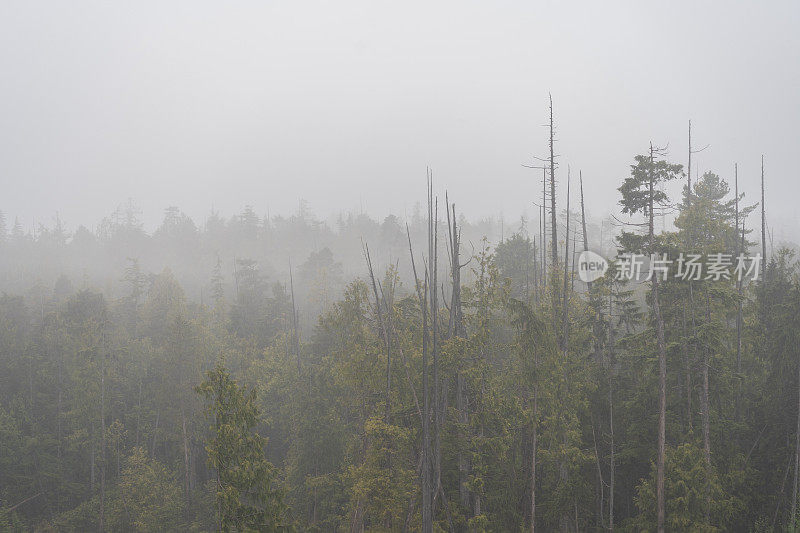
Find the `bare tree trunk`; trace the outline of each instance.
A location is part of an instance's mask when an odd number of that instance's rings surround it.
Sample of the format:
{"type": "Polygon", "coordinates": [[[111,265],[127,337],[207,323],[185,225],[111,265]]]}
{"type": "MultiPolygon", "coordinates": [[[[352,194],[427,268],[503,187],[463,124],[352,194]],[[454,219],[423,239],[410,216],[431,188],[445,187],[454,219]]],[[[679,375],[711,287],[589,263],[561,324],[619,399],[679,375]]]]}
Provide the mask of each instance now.
{"type": "Polygon", "coordinates": [[[550,158],[549,156],[550,183],[551,230],[552,262],[555,266],[558,262],[557,243],[557,218],[556,207],[555,184],[555,166],[554,143],[554,128],[553,111],[552,96],[549,95],[550,104],[549,107],[549,144],[550,158]]]}
{"type": "Polygon", "coordinates": [[[609,391],[608,395],[609,407],[610,447],[610,464],[609,487],[609,530],[613,532],[614,528],[614,505],[615,483],[615,454],[613,406],[614,364],[614,358],[613,351],[614,347],[612,318],[613,316],[613,304],[611,290],[609,293],[609,328],[608,349],[609,381],[609,391]]]}
{"type": "MultiPolygon", "coordinates": [[[[532,242],[533,262],[533,286],[532,295],[534,304],[538,303],[539,272],[538,257],[537,242],[535,237],[532,242]]],[[[529,290],[526,296],[528,300],[532,294],[529,290]]]]}
{"type": "MultiPolygon", "coordinates": [[[[742,330],[742,279],[737,279],[736,284],[738,300],[737,305],[736,327],[737,329],[737,354],[736,358],[737,366],[737,391],[736,414],[736,419],[739,420],[741,415],[741,398],[742,378],[741,374],[742,330]]],[[[744,252],[744,242],[740,247],[738,234],[739,228],[739,199],[738,176],[738,164],[735,164],[735,215],[736,239],[737,247],[736,245],[737,257],[744,252]]],[[[744,237],[744,233],[742,233],[742,238],[744,237]]]]}
{"type": "Polygon", "coordinates": [[[138,382],[137,410],[136,429],[136,438],[135,436],[136,447],[138,447],[140,442],[140,437],[141,415],[141,406],[142,386],[142,382],[141,377],[138,382]]]}
{"type": "Polygon", "coordinates": [[[798,477],[800,473],[800,363],[798,363],[798,408],[796,429],[795,448],[793,490],[790,527],[795,527],[796,523],[798,486],[798,477]]]}
{"type": "Polygon", "coordinates": [[[423,512],[423,533],[432,533],[432,518],[430,452],[430,430],[429,423],[430,415],[428,373],[428,327],[427,304],[427,287],[428,283],[426,270],[424,291],[426,291],[425,300],[421,302],[423,319],[423,337],[422,341],[423,345],[422,355],[423,391],[423,512]]]}
{"type": "Polygon", "coordinates": [[[693,426],[692,388],[691,379],[692,374],[691,363],[688,344],[688,335],[686,315],[686,305],[684,300],[682,311],[682,323],[684,340],[682,344],[683,346],[683,350],[685,370],[685,379],[686,401],[688,432],[692,432],[693,426]]]}
{"type": "Polygon", "coordinates": [[[105,508],[105,482],[106,460],[106,443],[105,420],[105,353],[105,341],[101,348],[101,395],[100,408],[101,412],[100,417],[101,445],[101,467],[100,471],[101,485],[100,503],[99,530],[102,533],[105,529],[105,518],[104,514],[105,508]]]}
{"type": "Polygon", "coordinates": [[[361,533],[364,531],[363,512],[363,508],[361,498],[357,502],[351,522],[350,533],[361,533]]]}
{"type": "Polygon", "coordinates": [[[9,507],[4,508],[4,512],[9,513],[24,504],[35,499],[36,498],[42,495],[42,492],[40,492],[23,500],[9,507]]]}
{"type": "MultiPolygon", "coordinates": [[[[739,246],[739,238],[738,234],[739,228],[739,198],[738,175],[738,163],[735,163],[734,167],[735,181],[735,221],[736,237],[735,246],[737,255],[744,252],[739,246]]],[[[737,305],[737,372],[740,372],[741,360],[741,306],[737,305]]],[[[737,279],[737,294],[741,295],[741,288],[740,281],[737,279]]]]}
{"type": "MultiPolygon", "coordinates": [[[[414,512],[414,506],[416,499],[416,495],[412,494],[409,500],[407,508],[406,517],[403,528],[404,533],[409,530],[409,525],[412,519],[414,512]]],[[[421,452],[419,458],[417,465],[416,472],[417,476],[420,476],[422,474],[423,462],[423,455],[421,452]]]]}
{"type": "MultiPolygon", "coordinates": [[[[461,296],[460,270],[464,265],[460,265],[460,231],[457,225],[455,203],[452,204],[452,219],[450,206],[447,198],[448,208],[448,231],[450,242],[452,288],[450,311],[449,336],[466,338],[466,331],[464,326],[461,296]]],[[[466,429],[469,422],[469,416],[466,385],[466,380],[459,365],[456,375],[456,406],[460,426],[459,437],[461,444],[467,442],[468,438],[466,429]]],[[[459,501],[463,508],[468,509],[470,497],[468,487],[468,479],[470,467],[468,454],[460,448],[458,454],[459,486],[459,501]]]]}
{"type": "MultiPolygon", "coordinates": [[[[556,276],[558,260],[557,221],[555,186],[555,166],[554,143],[554,127],[552,97],[550,94],[549,117],[549,125],[550,129],[549,140],[549,149],[550,153],[549,162],[550,179],[549,177],[551,220],[551,247],[552,275],[556,276]]],[[[557,287],[554,283],[551,289],[552,313],[553,327],[559,347],[563,348],[561,336],[559,332],[559,295],[557,287]]]]}
{"type": "Polygon", "coordinates": [[[187,504],[190,502],[190,474],[191,470],[190,465],[190,457],[188,435],[186,427],[186,418],[184,409],[182,405],[181,410],[182,434],[184,457],[184,469],[185,497],[187,504]]]}
{"type": "MultiPolygon", "coordinates": [[[[584,198],[582,176],[582,171],[579,172],[580,182],[581,211],[581,218],[583,238],[583,247],[584,251],[588,251],[588,237],[586,225],[584,198]]],[[[591,292],[592,288],[592,282],[588,282],[587,285],[588,291],[591,292]]]]}
{"type": "MultiPolygon", "coordinates": [[[[562,302],[563,302],[560,346],[564,359],[567,358],[569,350],[569,318],[568,311],[569,301],[567,296],[569,269],[569,187],[570,178],[568,169],[567,174],[567,219],[566,230],[564,234],[564,285],[562,295],[562,302]]],[[[559,478],[562,483],[567,483],[569,476],[566,463],[562,459],[559,465],[559,478]]],[[[562,529],[569,529],[570,518],[565,509],[565,511],[561,518],[561,525],[562,529]]],[[[563,436],[565,448],[567,444],[567,436],[565,433],[563,436]]]]}
{"type": "Polygon", "coordinates": [[[594,451],[597,471],[598,489],[599,494],[597,512],[596,520],[598,525],[605,529],[604,522],[604,484],[601,467],[594,426],[592,422],[592,431],[594,451]]]}
{"type": "Polygon", "coordinates": [[[653,288],[654,308],[657,324],[657,335],[659,350],[658,366],[659,370],[659,410],[658,433],[657,482],[657,496],[658,532],[664,532],[665,510],[664,475],[665,441],[666,395],[666,356],[664,342],[664,329],[658,301],[659,294],[657,281],[653,281],[653,288]]]}
{"type": "Polygon", "coordinates": [[[33,419],[35,418],[34,397],[33,370],[33,363],[34,353],[32,350],[29,352],[28,361],[28,411],[33,419]]]}
{"type": "MultiPolygon", "coordinates": [[[[593,349],[596,362],[601,362],[602,355],[601,344],[599,340],[601,336],[601,311],[599,306],[595,314],[595,321],[593,331],[593,349]]],[[[582,176],[582,170],[580,174],[581,215],[581,221],[583,237],[583,250],[588,252],[588,234],[586,224],[584,198],[582,176]]],[[[592,292],[592,282],[587,282],[587,291],[591,299],[592,292]]]]}
{"type": "Polygon", "coordinates": [[[609,487],[609,512],[609,530],[614,531],[614,512],[615,470],[615,452],[614,433],[613,410],[613,391],[612,384],[609,385],[609,403],[610,439],[610,464],[609,487]]]}
{"type": "Polygon", "coordinates": [[[785,488],[786,480],[787,480],[790,467],[794,459],[794,453],[790,453],[787,463],[779,495],[777,499],[777,504],[773,515],[772,524],[773,531],[774,530],[777,517],[780,507],[783,502],[783,495],[785,488]]]}
{"type": "Polygon", "coordinates": [[[297,367],[299,376],[301,369],[301,365],[299,345],[298,323],[297,307],[296,309],[293,281],[293,277],[291,261],[289,261],[290,289],[291,293],[292,313],[292,335],[291,344],[295,354],[297,367]]]}
{"type": "Polygon", "coordinates": [[[62,407],[63,385],[63,354],[64,350],[60,347],[58,347],[59,352],[58,375],[57,415],[57,440],[58,444],[57,451],[57,456],[60,462],[61,461],[62,455],[62,407]]]}
{"type": "Polygon", "coordinates": [[[430,393],[428,381],[428,304],[427,300],[428,294],[428,268],[424,268],[424,285],[420,286],[419,278],[416,270],[409,233],[409,248],[417,293],[422,315],[422,381],[423,393],[422,426],[422,504],[422,533],[432,533],[431,474],[430,461],[431,457],[430,446],[430,393]]]}
{"type": "MultiPolygon", "coordinates": [[[[459,415],[459,424],[464,428],[460,433],[460,438],[462,445],[467,441],[467,432],[466,428],[469,422],[469,417],[466,394],[466,387],[465,378],[462,372],[457,373],[457,389],[456,393],[457,407],[459,415]]],[[[469,509],[470,496],[468,486],[468,481],[470,466],[469,455],[460,449],[458,456],[459,480],[459,492],[460,502],[463,507],[469,509]]]]}
{"type": "Polygon", "coordinates": [[[762,257],[761,268],[762,280],[765,273],[767,259],[766,246],[766,229],[765,206],[764,168],[764,157],[762,154],[761,161],[761,229],[762,251],[762,257]]]}
{"type": "MultiPolygon", "coordinates": [[[[465,265],[460,264],[460,252],[461,232],[457,225],[456,216],[455,204],[452,204],[452,229],[449,230],[451,243],[451,259],[452,291],[450,311],[452,318],[450,336],[465,337],[466,333],[464,322],[461,295],[461,280],[460,271],[465,265]]],[[[450,212],[448,209],[448,225],[450,228],[450,212]]]]}
{"type": "MultiPolygon", "coordinates": [[[[686,374],[685,379],[686,392],[687,412],[688,431],[692,433],[693,427],[692,384],[692,359],[689,352],[688,337],[686,326],[686,306],[684,302],[683,309],[683,334],[684,340],[683,344],[686,374]]],[[[691,173],[692,159],[691,128],[691,120],[688,121],[688,152],[686,206],[687,210],[691,205],[692,189],[691,173]]],[[[696,333],[694,315],[694,306],[692,280],[690,278],[689,285],[690,309],[692,321],[692,333],[696,333]]],[[[692,246],[692,228],[688,228],[685,245],[690,250],[692,246]]]]}
{"type": "Polygon", "coordinates": [[[689,195],[691,195],[692,188],[691,173],[692,148],[691,139],[691,119],[688,122],[688,153],[687,176],[687,190],[689,195]]]}
{"type": "MultiPolygon", "coordinates": [[[[570,179],[568,170],[566,206],[566,222],[565,241],[564,262],[563,299],[562,334],[560,342],[560,347],[562,351],[563,357],[566,360],[568,356],[569,343],[568,316],[568,280],[569,250],[569,222],[570,218],[569,205],[569,193],[570,179]]],[[[568,483],[569,475],[566,462],[562,459],[559,465],[559,474],[560,482],[564,484],[568,483]]],[[[560,521],[561,529],[569,529],[570,518],[565,509],[560,521]]],[[[567,434],[563,433],[563,443],[566,450],[567,444],[567,434]]]]}
{"type": "Polygon", "coordinates": [[[561,348],[564,353],[564,357],[567,358],[568,340],[568,302],[569,254],[569,236],[570,210],[569,202],[570,176],[568,168],[568,173],[566,203],[566,220],[565,241],[564,264],[564,273],[562,299],[563,306],[562,309],[562,325],[561,348]]]}
{"type": "MultiPolygon", "coordinates": [[[[381,333],[386,351],[386,388],[385,411],[385,422],[389,424],[391,408],[390,404],[391,378],[391,349],[390,334],[382,312],[383,302],[378,293],[378,288],[375,277],[368,245],[365,242],[364,247],[365,258],[368,268],[368,273],[370,278],[375,300],[376,312],[381,333]]],[[[392,311],[387,308],[387,315],[392,311]]]]}
{"type": "MultiPolygon", "coordinates": [[[[710,412],[709,389],[709,349],[707,345],[704,348],[704,353],[702,374],[703,384],[702,413],[703,434],[704,456],[706,471],[706,503],[705,514],[706,524],[710,523],[710,489],[711,467],[710,440],[710,412]]],[[[711,320],[710,301],[708,292],[706,292],[706,320],[709,327],[711,320]]]]}
{"type": "MultiPolygon", "coordinates": [[[[664,533],[665,514],[664,472],[665,452],[666,389],[666,352],[664,336],[664,324],[660,309],[658,275],[654,274],[651,279],[652,287],[653,312],[656,323],[658,352],[659,390],[658,444],[657,459],[656,493],[657,503],[657,528],[659,533],[664,533]]],[[[653,176],[654,150],[651,143],[650,151],[649,215],[649,237],[651,254],[655,252],[653,197],[654,189],[653,176]]]]}
{"type": "MultiPolygon", "coordinates": [[[[531,525],[531,533],[535,533],[536,513],[536,467],[538,436],[538,387],[534,383],[533,396],[533,411],[532,434],[531,470],[531,494],[530,503],[531,525]]],[[[534,364],[539,363],[535,359],[534,364]]]]}
{"type": "Polygon", "coordinates": [[[547,283],[547,227],[546,198],[547,170],[543,167],[542,189],[541,222],[541,237],[540,241],[541,253],[541,276],[543,293],[547,283]]]}
{"type": "MultiPolygon", "coordinates": [[[[392,359],[392,318],[394,287],[390,287],[390,295],[388,301],[381,288],[384,303],[386,310],[385,337],[387,353],[386,362],[386,420],[387,424],[391,422],[391,399],[392,377],[391,367],[392,359]]],[[[392,283],[395,283],[393,278],[392,283]]]]}
{"type": "Polygon", "coordinates": [[[577,276],[577,270],[576,263],[578,255],[577,243],[578,241],[577,230],[572,230],[572,241],[571,264],[569,270],[570,275],[569,278],[569,292],[570,296],[575,293],[575,280],[577,276]]]}
{"type": "Polygon", "coordinates": [[[797,517],[797,507],[798,485],[800,470],[800,362],[798,362],[798,368],[797,372],[798,382],[798,407],[796,427],[795,444],[794,470],[793,489],[791,512],[791,518],[790,527],[795,528],[797,517]]]}
{"type": "Polygon", "coordinates": [[[433,198],[433,183],[431,178],[429,187],[429,221],[430,233],[429,242],[432,282],[429,287],[431,308],[431,328],[433,371],[433,392],[434,440],[434,455],[433,460],[434,474],[433,499],[434,503],[440,493],[441,481],[441,438],[442,426],[440,385],[438,351],[438,221],[438,198],[433,198]]]}
{"type": "Polygon", "coordinates": [[[536,517],[536,467],[538,447],[538,368],[539,364],[538,351],[534,349],[533,357],[534,359],[535,377],[533,387],[532,433],[531,470],[531,496],[530,500],[531,528],[531,533],[535,533],[536,517]]]}

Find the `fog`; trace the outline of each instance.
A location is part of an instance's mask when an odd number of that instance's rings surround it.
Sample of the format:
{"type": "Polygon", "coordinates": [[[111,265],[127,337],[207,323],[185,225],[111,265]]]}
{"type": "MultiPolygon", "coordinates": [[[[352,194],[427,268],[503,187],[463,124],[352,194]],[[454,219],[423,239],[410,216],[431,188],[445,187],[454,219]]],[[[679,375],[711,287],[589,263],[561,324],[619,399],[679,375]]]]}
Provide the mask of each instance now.
{"type": "Polygon", "coordinates": [[[425,169],[430,166],[441,189],[448,188],[468,218],[533,215],[540,175],[524,166],[547,154],[547,96],[553,94],[561,181],[568,166],[583,172],[588,211],[598,216],[617,210],[617,189],[635,154],[646,151],[649,141],[670,147],[670,159],[686,164],[687,120],[693,120],[695,147],[710,146],[694,156],[694,173],[712,170],[730,180],[734,162],[739,163],[741,188],[756,199],[761,153],[766,159],[768,217],[776,233],[797,234],[796,126],[800,117],[796,96],[800,87],[800,4],[791,1],[771,3],[769,11],[751,3],[504,3],[453,2],[441,3],[337,2],[281,3],[145,2],[124,5],[107,3],[5,2],[0,7],[0,181],[0,209],[30,232],[40,223],[51,226],[57,213],[71,232],[82,224],[90,228],[131,197],[142,209],[146,230],[155,230],[168,206],[175,205],[201,224],[213,209],[229,217],[250,203],[260,216],[294,213],[301,198],[323,219],[345,211],[366,212],[380,219],[390,213],[406,218],[424,193],[425,169]]]}
{"type": "Polygon", "coordinates": [[[0,531],[324,531],[377,532],[588,531],[798,531],[800,520],[800,230],[796,155],[800,117],[800,2],[619,2],[32,2],[0,1],[0,531]]]}

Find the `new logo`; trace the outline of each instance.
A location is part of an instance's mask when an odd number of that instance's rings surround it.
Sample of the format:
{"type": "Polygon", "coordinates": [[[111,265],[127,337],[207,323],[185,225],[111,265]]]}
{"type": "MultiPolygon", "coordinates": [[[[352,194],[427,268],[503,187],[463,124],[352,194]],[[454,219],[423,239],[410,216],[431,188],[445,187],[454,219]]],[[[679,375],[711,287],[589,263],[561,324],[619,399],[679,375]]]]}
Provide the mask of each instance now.
{"type": "Polygon", "coordinates": [[[600,254],[587,250],[581,253],[578,259],[578,274],[581,281],[588,283],[596,280],[604,275],[608,268],[608,263],[600,254]]]}

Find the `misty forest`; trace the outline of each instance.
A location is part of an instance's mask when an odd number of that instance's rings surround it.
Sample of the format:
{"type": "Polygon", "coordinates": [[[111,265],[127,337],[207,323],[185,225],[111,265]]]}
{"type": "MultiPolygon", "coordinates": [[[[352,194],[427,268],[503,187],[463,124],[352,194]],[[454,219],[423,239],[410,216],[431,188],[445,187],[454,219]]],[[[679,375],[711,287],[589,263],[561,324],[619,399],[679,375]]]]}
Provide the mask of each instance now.
{"type": "Polygon", "coordinates": [[[800,273],[792,244],[774,242],[764,199],[769,187],[768,159],[760,155],[759,191],[740,191],[738,165],[696,175],[690,159],[699,149],[679,138],[668,152],[644,139],[617,180],[617,215],[599,219],[587,215],[584,183],[592,179],[560,156],[553,100],[542,103],[547,153],[527,163],[533,217],[478,219],[459,209],[459,190],[428,168],[404,184],[421,192],[413,214],[379,220],[354,212],[323,222],[303,201],[292,216],[269,215],[257,200],[235,215],[212,214],[194,221],[177,207],[168,207],[157,230],[145,231],[136,202],[127,200],[92,227],[68,228],[61,220],[24,229],[18,220],[0,220],[0,530],[18,531],[795,531],[800,523],[800,273]],[[753,278],[651,276],[630,280],[618,275],[622,254],[757,254],[763,258],[753,278]],[[602,276],[586,283],[578,276],[577,257],[589,249],[612,263],[602,276]]]}

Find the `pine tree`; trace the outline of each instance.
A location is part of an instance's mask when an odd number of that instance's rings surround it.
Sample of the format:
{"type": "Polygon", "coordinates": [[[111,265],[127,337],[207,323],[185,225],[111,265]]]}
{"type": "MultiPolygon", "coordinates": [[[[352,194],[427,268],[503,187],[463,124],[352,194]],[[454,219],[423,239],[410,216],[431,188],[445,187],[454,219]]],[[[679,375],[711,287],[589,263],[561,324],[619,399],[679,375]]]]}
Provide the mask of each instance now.
{"type": "Polygon", "coordinates": [[[281,526],[284,507],[282,491],[278,487],[273,465],[265,459],[264,450],[267,440],[252,431],[258,420],[259,413],[256,404],[256,394],[254,390],[247,392],[232,379],[229,372],[220,364],[206,374],[206,380],[195,389],[208,403],[208,415],[212,418],[211,437],[206,446],[209,466],[216,472],[215,487],[215,501],[220,531],[276,531],[281,526]]]}
{"type": "MultiPolygon", "coordinates": [[[[656,187],[676,178],[682,173],[682,166],[654,159],[658,151],[650,144],[649,155],[636,155],[636,164],[632,166],[631,176],[627,178],[619,189],[622,195],[620,202],[624,213],[634,214],[643,213],[647,218],[645,235],[623,234],[622,241],[630,252],[647,252],[653,256],[658,250],[654,228],[655,209],[667,204],[668,200],[666,193],[656,187]]],[[[656,490],[657,510],[657,525],[659,533],[664,532],[665,514],[664,470],[665,454],[666,392],[666,349],[664,337],[664,321],[661,313],[659,292],[658,273],[654,273],[651,278],[651,303],[658,350],[659,408],[656,490]]]]}

